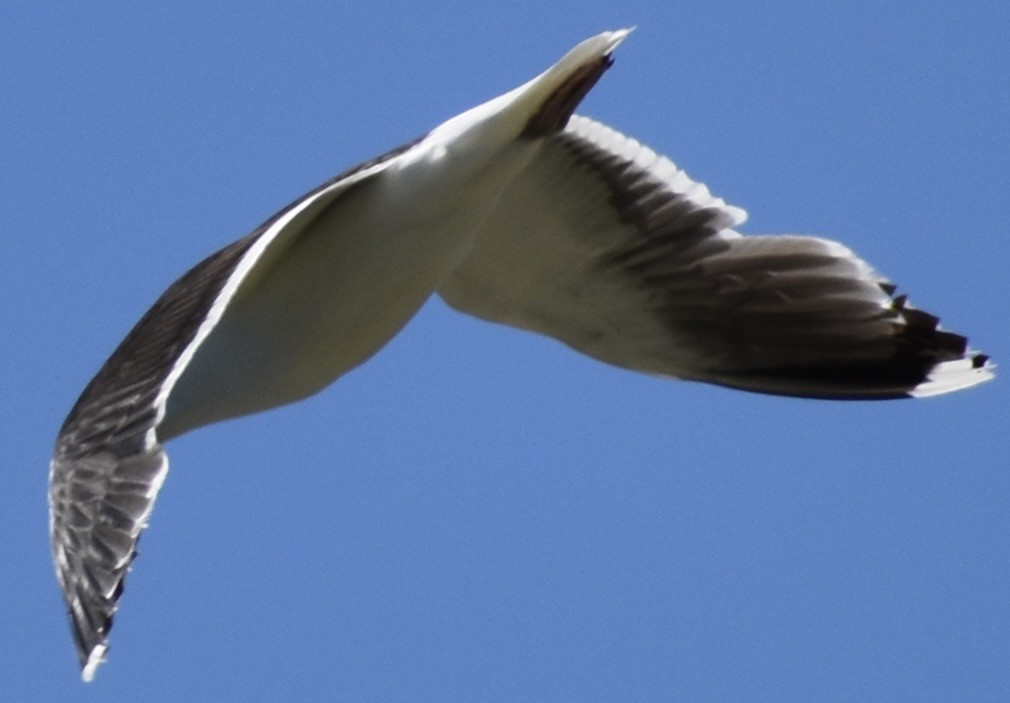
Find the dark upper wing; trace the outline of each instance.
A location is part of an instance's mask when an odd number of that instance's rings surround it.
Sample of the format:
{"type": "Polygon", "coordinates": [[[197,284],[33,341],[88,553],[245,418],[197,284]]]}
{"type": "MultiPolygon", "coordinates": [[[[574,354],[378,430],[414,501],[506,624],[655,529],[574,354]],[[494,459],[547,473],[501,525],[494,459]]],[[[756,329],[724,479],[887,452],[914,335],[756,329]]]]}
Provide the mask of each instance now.
{"type": "Polygon", "coordinates": [[[138,323],[84,390],[60,431],[50,469],[50,537],[57,574],[67,607],[84,678],[89,681],[107,649],[107,637],[126,573],[169,465],[155,433],[159,417],[160,395],[167,379],[194,338],[232,270],[261,232],[256,232],[211,256],[176,282],[138,323]]]}
{"type": "Polygon", "coordinates": [[[844,246],[825,239],[796,236],[743,237],[734,230],[746,214],[716,198],[665,159],[630,138],[587,118],[575,116],[563,132],[552,138],[501,199],[470,256],[438,290],[446,301],[461,311],[552,336],[592,357],[627,368],[767,393],[830,398],[884,398],[941,393],[977,384],[992,376],[986,356],[967,351],[966,338],[938,329],[936,317],[912,308],[893,286],[844,246]]]}
{"type": "Polygon", "coordinates": [[[50,469],[50,537],[57,575],[68,610],[84,678],[89,681],[107,650],[107,637],[126,574],[168,466],[158,430],[165,413],[167,396],[203,340],[208,336],[241,285],[254,280],[283,250],[340,196],[380,171],[419,139],[340,174],[280,210],[256,230],[204,260],[175,282],[139,321],[84,390],[60,430],[50,469]]]}

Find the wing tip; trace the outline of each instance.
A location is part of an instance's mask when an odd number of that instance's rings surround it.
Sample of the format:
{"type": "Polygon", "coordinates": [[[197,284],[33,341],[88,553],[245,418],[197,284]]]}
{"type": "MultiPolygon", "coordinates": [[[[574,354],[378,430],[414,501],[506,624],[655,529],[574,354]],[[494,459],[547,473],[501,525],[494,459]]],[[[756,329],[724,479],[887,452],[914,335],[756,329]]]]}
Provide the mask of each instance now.
{"type": "Polygon", "coordinates": [[[919,398],[932,397],[970,388],[994,379],[996,366],[986,354],[969,349],[962,358],[941,362],[932,367],[925,379],[908,393],[909,397],[919,398]]]}
{"type": "Polygon", "coordinates": [[[521,134],[527,138],[541,138],[563,130],[577,107],[597,82],[613,63],[612,54],[628,35],[632,29],[622,29],[602,33],[583,41],[573,48],[557,63],[541,75],[519,90],[524,91],[528,87],[534,87],[533,94],[539,102],[528,118],[521,134]],[[543,90],[534,86],[543,83],[543,90]],[[549,91],[541,96],[542,90],[549,91]]]}
{"type": "Polygon", "coordinates": [[[105,660],[108,649],[108,643],[104,641],[94,646],[82,664],[81,671],[82,682],[89,683],[93,680],[96,670],[105,660]]]}

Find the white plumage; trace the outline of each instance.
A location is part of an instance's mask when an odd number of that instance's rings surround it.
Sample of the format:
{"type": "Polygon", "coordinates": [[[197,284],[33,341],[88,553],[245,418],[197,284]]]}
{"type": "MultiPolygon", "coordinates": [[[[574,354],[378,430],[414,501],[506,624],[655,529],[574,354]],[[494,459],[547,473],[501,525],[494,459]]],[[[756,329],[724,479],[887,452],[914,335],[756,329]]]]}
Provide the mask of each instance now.
{"type": "Polygon", "coordinates": [[[611,55],[629,31],[602,33],[579,44],[546,72],[512,91],[449,120],[420,139],[339,175],[281,210],[256,230],[201,262],[167,290],[110,357],[72,409],[59,434],[50,473],[50,528],[56,572],[65,597],[84,678],[89,681],[107,651],[109,630],[135,549],[168,468],[163,442],[201,425],[289,403],[317,392],[376,353],[435,292],[462,312],[556,337],[578,351],[623,368],[761,392],[838,399],[877,399],[941,394],[975,385],[993,377],[987,356],[970,351],[964,337],[940,329],[936,317],[915,309],[867,264],[838,242],[803,236],[740,236],[745,213],[715,197],[662,156],[611,128],[571,113],[612,62],[611,55]]]}

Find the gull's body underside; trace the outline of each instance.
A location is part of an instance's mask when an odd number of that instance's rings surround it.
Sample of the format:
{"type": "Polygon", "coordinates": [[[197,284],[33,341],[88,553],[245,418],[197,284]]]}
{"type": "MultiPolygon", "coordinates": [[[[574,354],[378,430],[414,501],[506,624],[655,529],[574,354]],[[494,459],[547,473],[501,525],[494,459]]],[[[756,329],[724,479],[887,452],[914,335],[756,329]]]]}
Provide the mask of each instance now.
{"type": "Polygon", "coordinates": [[[874,399],[940,394],[976,385],[993,376],[986,356],[969,351],[964,337],[939,329],[936,317],[912,308],[894,287],[843,245],[803,236],[741,236],[736,230],[746,213],[714,197],[670,162],[630,138],[572,111],[611,64],[611,54],[628,32],[607,32],[584,42],[531,82],[446,122],[416,141],[344,173],[283,208],[253,232],[206,259],[172,285],[128,335],[84,391],[61,428],[51,466],[50,499],[53,554],[85,680],[102,661],[124,578],[168,467],[162,443],[192,428],[296,401],[317,392],[370,357],[401,329],[434,292],[459,311],[555,337],[578,351],[619,367],[761,392],[817,398],[874,399]]]}

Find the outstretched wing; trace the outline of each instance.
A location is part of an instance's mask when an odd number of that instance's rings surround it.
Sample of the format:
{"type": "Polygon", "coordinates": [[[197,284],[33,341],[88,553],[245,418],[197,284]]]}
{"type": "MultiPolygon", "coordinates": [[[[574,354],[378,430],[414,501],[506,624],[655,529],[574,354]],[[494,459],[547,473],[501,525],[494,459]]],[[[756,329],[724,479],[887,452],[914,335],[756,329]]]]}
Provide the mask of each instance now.
{"type": "Polygon", "coordinates": [[[89,681],[106,653],[108,632],[141,531],[145,528],[158,491],[167,473],[168,460],[159,443],[169,438],[159,434],[169,395],[200,345],[214,329],[241,284],[251,282],[344,193],[382,171],[398,155],[408,150],[416,140],[346,171],[281,209],[253,232],[202,261],[172,285],[134,327],[82,393],[60,430],[50,469],[50,538],[57,576],[66,603],[84,679],[89,681]]]}
{"type": "Polygon", "coordinates": [[[936,317],[912,308],[892,285],[852,252],[836,242],[804,236],[742,236],[734,230],[746,217],[744,211],[712,196],[705,186],[693,182],[671,162],[630,138],[585,117],[573,116],[565,130],[552,138],[504,194],[471,253],[438,291],[451,306],[476,316],[549,335],[590,356],[626,368],[762,392],[821,398],[872,399],[943,393],[980,383],[993,375],[986,356],[968,351],[965,338],[939,329],[936,317]]]}
{"type": "Polygon", "coordinates": [[[107,637],[126,574],[169,464],[156,435],[166,381],[191,345],[232,270],[260,233],[259,231],[227,247],[198,265],[174,284],[144,316],[85,389],[60,431],[50,469],[50,538],[57,575],[67,608],[84,679],[90,680],[107,650],[107,637]]]}

